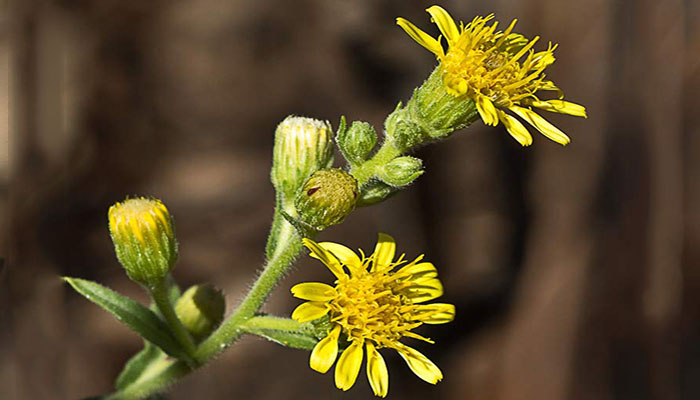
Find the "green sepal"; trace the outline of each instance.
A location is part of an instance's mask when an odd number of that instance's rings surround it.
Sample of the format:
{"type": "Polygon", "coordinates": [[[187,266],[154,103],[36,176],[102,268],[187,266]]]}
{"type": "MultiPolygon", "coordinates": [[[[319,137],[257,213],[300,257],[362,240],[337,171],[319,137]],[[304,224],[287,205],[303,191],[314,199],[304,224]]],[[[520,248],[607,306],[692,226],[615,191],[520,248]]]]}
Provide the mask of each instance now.
{"type": "Polygon", "coordinates": [[[159,347],[170,356],[186,360],[186,355],[178,343],[171,334],[166,324],[152,311],[132,299],[94,282],[76,278],[64,277],[63,280],[70,284],[80,294],[112,314],[121,322],[139,334],[148,341],[159,347]]]}
{"type": "Polygon", "coordinates": [[[288,222],[294,227],[297,232],[301,237],[310,238],[314,237],[321,231],[316,229],[312,226],[299,219],[292,216],[284,211],[280,211],[280,215],[288,222]]]}
{"type": "Polygon", "coordinates": [[[378,180],[372,180],[363,187],[357,205],[357,207],[369,206],[385,200],[392,195],[398,192],[397,189],[378,180]]]}
{"type": "Polygon", "coordinates": [[[130,359],[125,365],[118,377],[115,383],[115,389],[122,390],[139,379],[143,374],[149,365],[166,357],[166,354],[160,349],[149,342],[145,342],[144,348],[130,359]]]}

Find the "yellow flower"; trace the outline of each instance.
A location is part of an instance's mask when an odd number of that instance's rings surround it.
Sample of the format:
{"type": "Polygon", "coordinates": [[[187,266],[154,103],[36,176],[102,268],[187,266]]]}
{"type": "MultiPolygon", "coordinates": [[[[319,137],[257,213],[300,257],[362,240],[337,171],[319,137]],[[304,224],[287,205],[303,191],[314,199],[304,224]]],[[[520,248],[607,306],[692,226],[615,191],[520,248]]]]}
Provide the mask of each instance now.
{"type": "Polygon", "coordinates": [[[495,126],[501,121],[510,134],[523,146],[532,144],[532,137],[523,124],[506,110],[516,114],[550,139],[563,145],[570,143],[568,136],[535,112],[532,107],[548,111],[586,117],[586,111],[583,106],[563,100],[563,93],[553,82],[545,79],[544,70],[555,61],[553,53],[557,46],[550,43],[546,50],[536,52],[532,49],[539,37],[530,40],[512,31],[515,25],[516,19],[503,31],[497,31],[498,22],[487,25],[494,15],[474,18],[470,23],[457,25],[450,15],[441,7],[434,5],[426,10],[431,16],[432,21],[437,25],[442,35],[435,39],[403,18],[397,18],[397,23],[417,42],[436,55],[440,62],[443,84],[448,93],[456,97],[465,96],[475,102],[479,113],[485,124],[495,126]],[[543,100],[536,96],[539,91],[553,91],[557,93],[558,99],[543,100]],[[448,48],[446,53],[440,43],[443,35],[447,39],[448,48]]]}
{"type": "Polygon", "coordinates": [[[295,285],[291,290],[296,297],[307,300],[294,310],[292,318],[300,322],[311,321],[329,314],[332,326],[327,336],[316,345],[310,356],[310,368],[322,373],[327,372],[334,363],[338,354],[338,342],[342,332],[350,344],[341,354],[335,369],[335,382],[339,389],[348,390],[356,381],[363,359],[363,353],[367,354],[367,377],[375,395],[385,397],[388,391],[388,373],[385,361],[377,349],[388,348],[396,350],[415,374],[433,385],[443,378],[439,368],[425,356],[416,350],[400,342],[403,337],[413,338],[432,343],[433,341],[410,331],[424,324],[439,324],[451,322],[456,314],[454,305],[441,303],[421,304],[443,295],[443,286],[437,278],[437,271],[432,263],[422,262],[422,255],[395,271],[395,268],[405,263],[402,255],[395,261],[395,242],[389,235],[380,234],[374,253],[367,258],[361,251],[361,257],[345,246],[329,242],[317,243],[305,238],[304,243],[311,252],[311,256],[322,261],[336,277],[335,287],[322,283],[312,282],[295,285]]]}
{"type": "Polygon", "coordinates": [[[109,228],[117,257],[131,279],[145,285],[151,285],[161,281],[173,268],[178,256],[178,251],[173,221],[165,205],[159,200],[140,197],[118,202],[111,206],[108,212],[109,228]]]}

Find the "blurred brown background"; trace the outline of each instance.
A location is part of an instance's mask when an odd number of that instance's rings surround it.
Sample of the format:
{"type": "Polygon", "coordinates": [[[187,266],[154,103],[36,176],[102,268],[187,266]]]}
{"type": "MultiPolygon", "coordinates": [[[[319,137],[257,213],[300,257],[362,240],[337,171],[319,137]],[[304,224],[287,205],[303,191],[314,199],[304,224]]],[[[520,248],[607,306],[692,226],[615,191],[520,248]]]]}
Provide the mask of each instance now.
{"type": "MultiPolygon", "coordinates": [[[[152,195],[164,200],[176,218],[182,256],[174,275],[185,285],[209,280],[226,291],[230,309],[252,282],[261,263],[274,195],[268,177],[274,127],[289,113],[327,119],[336,127],[340,114],[380,126],[384,117],[428,75],[436,61],[393,23],[401,15],[436,35],[424,10],[431,2],[356,0],[242,1],[238,0],[142,1],[26,0],[4,5],[0,25],[0,60],[3,73],[1,119],[10,123],[9,153],[0,155],[1,223],[5,228],[0,244],[10,261],[0,276],[0,399],[74,399],[108,392],[122,364],[140,347],[139,337],[58,281],[62,274],[92,279],[144,301],[144,293],[123,274],[113,255],[106,224],[107,207],[130,194],[152,195]]],[[[439,267],[446,286],[445,300],[458,305],[455,323],[422,330],[438,344],[418,347],[439,364],[447,377],[435,388],[417,379],[396,354],[385,353],[390,369],[390,399],[544,400],[700,399],[700,185],[700,3],[689,0],[588,0],[478,0],[440,2],[457,18],[465,20],[492,12],[504,24],[517,16],[519,32],[561,44],[549,75],[573,101],[587,105],[589,119],[546,115],[574,139],[565,149],[538,135],[532,148],[523,149],[503,130],[478,123],[444,143],[419,150],[428,171],[416,184],[380,206],[359,210],[342,225],[325,231],[320,238],[370,250],[379,230],[393,235],[409,257],[423,253],[439,267]]],[[[371,399],[363,371],[351,392],[336,391],[331,374],[319,375],[308,368],[308,354],[249,337],[172,389],[168,399],[371,399]]],[[[266,310],[287,315],[297,303],[288,293],[293,284],[311,279],[329,281],[330,276],[320,263],[304,258],[269,300],[266,310]]]]}

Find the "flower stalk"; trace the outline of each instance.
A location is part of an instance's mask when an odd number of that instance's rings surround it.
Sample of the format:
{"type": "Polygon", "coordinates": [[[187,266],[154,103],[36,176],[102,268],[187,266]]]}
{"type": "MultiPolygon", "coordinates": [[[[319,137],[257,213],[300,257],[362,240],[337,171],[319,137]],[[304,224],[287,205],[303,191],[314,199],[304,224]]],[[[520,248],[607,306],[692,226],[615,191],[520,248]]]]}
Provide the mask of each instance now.
{"type": "Polygon", "coordinates": [[[205,363],[231,345],[243,332],[240,327],[244,322],[254,316],[263,304],[272,290],[288,270],[301,251],[302,247],[301,239],[292,225],[285,220],[281,220],[279,229],[269,237],[268,241],[274,241],[276,244],[273,252],[262,272],[243,300],[226,321],[205,340],[201,343],[195,354],[196,360],[201,364],[205,363]]]}
{"type": "Polygon", "coordinates": [[[183,325],[176,313],[170,300],[168,292],[168,286],[165,280],[162,281],[148,288],[152,298],[175,337],[183,348],[185,352],[191,359],[187,361],[190,366],[194,366],[195,345],[192,337],[183,325]]]}

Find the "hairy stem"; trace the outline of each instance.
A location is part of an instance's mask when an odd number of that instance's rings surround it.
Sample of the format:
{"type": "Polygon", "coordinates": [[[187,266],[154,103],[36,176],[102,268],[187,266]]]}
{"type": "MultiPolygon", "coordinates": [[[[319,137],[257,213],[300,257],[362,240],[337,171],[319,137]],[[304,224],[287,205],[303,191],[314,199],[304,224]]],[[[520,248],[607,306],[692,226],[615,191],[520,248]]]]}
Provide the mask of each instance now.
{"type": "Polygon", "coordinates": [[[385,141],[375,155],[370,159],[350,169],[350,173],[358,182],[358,186],[361,188],[370,180],[375,177],[378,169],[382,167],[401,154],[401,151],[394,146],[390,141],[385,141]]]}
{"type": "Polygon", "coordinates": [[[198,347],[195,357],[198,362],[204,363],[221,352],[238,338],[241,333],[240,325],[255,314],[264,303],[272,290],[287,271],[301,250],[302,246],[301,239],[296,231],[285,219],[277,231],[270,236],[269,240],[276,242],[274,249],[263,271],[238,307],[224,323],[208,338],[198,347]]]}
{"type": "MultiPolygon", "coordinates": [[[[149,288],[151,296],[171,330],[187,355],[194,359],[195,351],[195,345],[191,335],[187,331],[177,316],[171,302],[170,302],[168,285],[164,279],[163,281],[149,288]]],[[[191,363],[192,359],[187,361],[191,363]]]]}
{"type": "Polygon", "coordinates": [[[105,397],[104,400],[133,400],[140,399],[162,390],[169,385],[174,383],[179,379],[188,374],[192,369],[187,363],[169,358],[159,360],[159,361],[149,366],[138,380],[129,385],[124,389],[105,397]]]}

